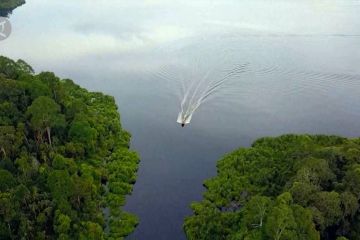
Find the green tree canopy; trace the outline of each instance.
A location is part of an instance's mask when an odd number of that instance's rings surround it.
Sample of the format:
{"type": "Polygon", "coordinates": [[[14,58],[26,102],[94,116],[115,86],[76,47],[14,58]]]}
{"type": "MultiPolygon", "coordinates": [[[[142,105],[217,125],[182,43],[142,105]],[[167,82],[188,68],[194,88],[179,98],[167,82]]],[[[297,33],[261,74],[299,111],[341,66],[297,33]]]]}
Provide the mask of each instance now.
{"type": "Polygon", "coordinates": [[[60,107],[55,101],[50,98],[45,96],[41,96],[34,100],[27,110],[26,114],[30,117],[31,125],[33,130],[40,133],[39,137],[42,141],[42,134],[44,130],[46,131],[50,145],[51,145],[51,128],[55,127],[64,126],[65,122],[64,115],[60,113],[60,107]]]}
{"type": "Polygon", "coordinates": [[[22,60],[14,61],[5,57],[0,57],[0,239],[122,239],[133,231],[138,222],[137,216],[123,212],[121,206],[125,204],[125,195],[130,194],[135,181],[139,159],[136,153],[129,150],[130,134],[121,128],[120,118],[114,99],[101,93],[92,93],[80,87],[70,80],[61,80],[49,71],[35,75],[32,68],[22,60]]]}
{"type": "Polygon", "coordinates": [[[218,162],[218,175],[204,182],[207,190],[204,194],[204,200],[191,205],[194,215],[185,219],[184,229],[189,239],[275,239],[314,240],[323,239],[327,240],[336,239],[357,239],[360,234],[360,215],[359,211],[360,189],[360,139],[350,139],[334,136],[312,135],[286,135],[274,138],[262,138],[254,142],[251,148],[241,148],[227,155],[218,162]]]}

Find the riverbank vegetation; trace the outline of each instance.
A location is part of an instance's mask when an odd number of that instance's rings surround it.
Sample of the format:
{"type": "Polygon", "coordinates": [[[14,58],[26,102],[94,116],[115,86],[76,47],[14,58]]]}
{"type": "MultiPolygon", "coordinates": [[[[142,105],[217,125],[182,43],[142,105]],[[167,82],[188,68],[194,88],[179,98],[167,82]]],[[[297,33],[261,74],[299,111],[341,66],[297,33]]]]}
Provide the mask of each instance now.
{"type": "Polygon", "coordinates": [[[292,239],[296,240],[337,239],[360,239],[360,214],[359,210],[360,188],[360,139],[349,139],[333,136],[286,135],[276,138],[263,138],[256,141],[251,148],[241,148],[226,156],[218,162],[218,173],[216,177],[208,180],[204,184],[207,189],[203,201],[192,204],[194,215],[185,220],[184,228],[188,239],[235,239],[246,239],[250,240],[263,239],[292,239]]]}
{"type": "Polygon", "coordinates": [[[25,4],[25,0],[1,0],[0,3],[0,15],[1,17],[5,17],[9,15],[14,9],[24,4],[25,4]]]}
{"type": "Polygon", "coordinates": [[[139,221],[136,217],[119,209],[125,202],[125,195],[129,194],[135,181],[139,158],[136,153],[129,150],[130,134],[121,128],[120,117],[113,97],[83,89],[69,79],[61,80],[49,71],[35,74],[32,68],[21,59],[16,62],[4,57],[0,57],[0,239],[121,239],[132,231],[139,221]]]}

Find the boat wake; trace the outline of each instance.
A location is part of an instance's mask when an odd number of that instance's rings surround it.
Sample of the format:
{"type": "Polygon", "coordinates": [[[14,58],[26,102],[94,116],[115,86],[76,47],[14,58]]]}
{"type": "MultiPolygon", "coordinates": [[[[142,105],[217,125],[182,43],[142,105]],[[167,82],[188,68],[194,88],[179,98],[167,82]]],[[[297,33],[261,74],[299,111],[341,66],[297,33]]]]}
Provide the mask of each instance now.
{"type": "MultiPolygon", "coordinates": [[[[221,97],[228,96],[230,92],[235,90],[238,93],[239,82],[249,77],[247,74],[260,77],[275,74],[282,78],[291,79],[297,77],[296,85],[283,86],[284,89],[278,89],[277,95],[284,95],[293,94],[306,88],[317,89],[321,86],[324,88],[328,86],[333,85],[340,82],[344,84],[348,83],[360,85],[360,76],[356,75],[352,75],[288,69],[286,69],[276,66],[265,66],[253,65],[249,63],[236,64],[230,64],[225,61],[220,64],[204,60],[200,61],[195,61],[189,60],[184,63],[178,63],[175,65],[163,66],[155,75],[170,82],[173,90],[174,85],[178,85],[177,89],[181,89],[177,93],[179,104],[179,112],[177,116],[176,122],[184,126],[190,123],[194,114],[199,108],[203,104],[219,96],[221,97]]],[[[258,86],[259,90],[265,86],[258,86]]]]}

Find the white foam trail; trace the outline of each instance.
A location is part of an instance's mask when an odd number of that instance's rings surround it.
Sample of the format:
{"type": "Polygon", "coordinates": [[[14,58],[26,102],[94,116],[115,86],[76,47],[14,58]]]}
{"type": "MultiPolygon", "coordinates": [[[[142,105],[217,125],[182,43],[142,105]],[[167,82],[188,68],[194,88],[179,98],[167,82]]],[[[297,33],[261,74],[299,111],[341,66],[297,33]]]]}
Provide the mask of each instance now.
{"type": "MultiPolygon", "coordinates": [[[[219,92],[221,90],[223,90],[227,83],[231,83],[230,79],[235,79],[241,74],[250,71],[248,68],[249,64],[238,65],[238,66],[230,70],[224,71],[225,74],[221,76],[217,76],[213,78],[211,69],[205,73],[196,85],[196,80],[192,81],[190,85],[185,89],[187,89],[181,100],[180,111],[178,115],[177,122],[183,124],[189,124],[195,111],[204,103],[219,92]]],[[[360,84],[360,76],[354,75],[327,73],[312,71],[302,71],[291,69],[283,69],[277,66],[272,66],[268,67],[264,67],[257,69],[252,69],[253,74],[268,75],[274,73],[284,75],[294,75],[316,80],[318,80],[309,86],[312,87],[317,84],[326,84],[326,81],[336,79],[344,82],[345,83],[350,82],[353,84],[360,84]]],[[[303,86],[301,87],[307,87],[305,83],[300,82],[303,86]]]]}
{"type": "Polygon", "coordinates": [[[222,75],[213,77],[211,74],[216,70],[212,69],[208,70],[200,79],[197,84],[195,84],[196,80],[193,80],[187,88],[180,103],[180,111],[178,115],[177,122],[181,124],[189,124],[191,120],[193,115],[198,108],[212,96],[222,89],[222,87],[232,79],[240,75],[241,73],[246,72],[246,69],[249,64],[244,64],[235,67],[229,71],[222,71],[222,75]]]}

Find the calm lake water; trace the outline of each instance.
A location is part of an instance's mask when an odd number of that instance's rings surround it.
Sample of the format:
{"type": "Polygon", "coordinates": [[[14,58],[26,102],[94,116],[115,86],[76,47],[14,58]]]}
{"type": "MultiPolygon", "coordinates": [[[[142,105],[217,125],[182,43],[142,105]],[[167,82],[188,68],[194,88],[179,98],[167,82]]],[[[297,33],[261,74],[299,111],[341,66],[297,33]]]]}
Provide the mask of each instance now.
{"type": "Polygon", "coordinates": [[[191,214],[190,203],[202,199],[202,184],[205,179],[216,175],[216,161],[226,153],[240,147],[247,147],[256,139],[263,136],[275,136],[286,133],[336,134],[351,137],[360,136],[360,1],[313,1],[299,0],[267,1],[263,0],[193,1],[176,1],[152,0],[142,1],[90,0],[72,1],[28,0],[27,4],[16,10],[10,19],[13,26],[13,32],[10,38],[0,43],[0,54],[16,59],[21,58],[30,63],[36,71],[49,70],[64,78],[70,78],[82,86],[94,91],[102,91],[115,97],[121,113],[123,126],[132,133],[132,148],[141,154],[141,163],[133,194],[129,196],[125,209],[139,216],[142,222],[129,239],[147,240],[152,239],[185,239],[182,227],[184,217],[191,214]],[[191,124],[182,129],[176,122],[180,104],[176,96],[179,91],[178,83],[161,79],[154,74],[163,66],[184,62],[191,66],[199,58],[203,64],[220,62],[223,55],[228,59],[229,65],[248,63],[249,71],[240,76],[214,98],[200,107],[193,117],[191,124]]]}

